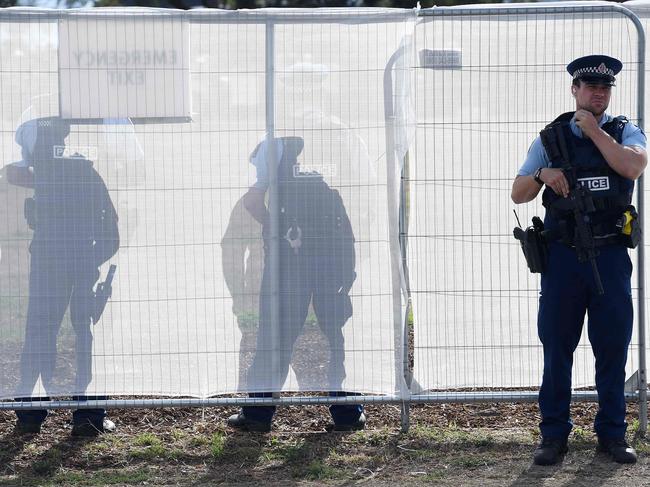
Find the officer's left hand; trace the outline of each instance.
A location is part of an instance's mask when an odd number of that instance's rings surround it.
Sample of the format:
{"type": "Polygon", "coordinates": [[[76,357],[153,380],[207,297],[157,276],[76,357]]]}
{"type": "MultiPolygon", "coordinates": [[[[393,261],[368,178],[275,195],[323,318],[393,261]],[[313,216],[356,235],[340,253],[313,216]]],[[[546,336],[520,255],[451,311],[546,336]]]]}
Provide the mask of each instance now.
{"type": "Polygon", "coordinates": [[[598,122],[595,117],[592,113],[584,109],[580,109],[575,112],[575,120],[576,124],[582,131],[584,136],[590,138],[599,128],[598,122]]]}

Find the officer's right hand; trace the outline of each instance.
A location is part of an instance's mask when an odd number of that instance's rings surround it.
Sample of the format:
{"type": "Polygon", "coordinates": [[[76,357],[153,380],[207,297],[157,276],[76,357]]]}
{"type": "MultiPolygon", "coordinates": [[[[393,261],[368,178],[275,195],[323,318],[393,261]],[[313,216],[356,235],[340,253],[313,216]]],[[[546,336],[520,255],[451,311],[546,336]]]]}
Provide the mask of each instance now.
{"type": "Polygon", "coordinates": [[[567,197],[569,193],[569,184],[562,169],[552,168],[544,168],[539,175],[540,179],[558,195],[563,197],[567,197]]]}

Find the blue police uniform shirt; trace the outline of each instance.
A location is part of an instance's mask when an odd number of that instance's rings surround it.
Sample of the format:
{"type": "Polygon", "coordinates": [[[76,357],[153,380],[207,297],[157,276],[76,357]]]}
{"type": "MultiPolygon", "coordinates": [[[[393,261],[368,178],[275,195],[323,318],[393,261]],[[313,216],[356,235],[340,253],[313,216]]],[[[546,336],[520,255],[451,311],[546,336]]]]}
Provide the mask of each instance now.
{"type": "MultiPolygon", "coordinates": [[[[539,136],[538,136],[531,145],[524,163],[519,170],[517,174],[519,176],[533,175],[538,168],[543,167],[550,167],[551,165],[539,136]]],[[[646,137],[643,131],[637,126],[630,122],[626,124],[622,136],[622,140],[621,144],[624,146],[638,146],[646,149],[646,137]]],[[[570,127],[573,133],[578,137],[582,137],[582,130],[575,124],[575,117],[570,120],[570,127]]],[[[601,126],[614,118],[605,113],[598,124],[601,126]]]]}

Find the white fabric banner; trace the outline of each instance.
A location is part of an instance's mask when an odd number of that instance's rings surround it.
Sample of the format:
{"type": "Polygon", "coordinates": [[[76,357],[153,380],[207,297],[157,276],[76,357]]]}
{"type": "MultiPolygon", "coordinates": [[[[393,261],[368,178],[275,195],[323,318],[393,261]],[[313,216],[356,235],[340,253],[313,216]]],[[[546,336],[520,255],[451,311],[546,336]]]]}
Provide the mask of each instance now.
{"type": "MultiPolygon", "coordinates": [[[[192,107],[191,123],[128,120],[141,98],[115,101],[128,111],[96,111],[110,91],[83,85],[90,97],[79,113],[104,119],[68,124],[58,118],[61,108],[58,66],[59,24],[68,15],[27,9],[15,9],[4,12],[0,34],[2,118],[0,204],[0,397],[59,395],[183,395],[200,397],[239,391],[342,391],[392,394],[404,390],[401,355],[394,352],[403,324],[394,322],[388,207],[398,208],[387,192],[384,68],[401,43],[413,35],[416,13],[384,9],[293,11],[164,13],[189,22],[189,67],[192,107]],[[274,166],[256,155],[267,136],[269,103],[273,106],[272,131],[281,151],[274,166]],[[275,207],[277,226],[274,245],[271,213],[275,207]],[[55,144],[67,148],[55,158],[50,150],[55,144]],[[102,317],[96,313],[111,289],[102,317]],[[31,179],[31,188],[18,185],[21,177],[31,179]],[[278,248],[276,271],[269,251],[278,248]],[[111,264],[115,266],[112,282],[107,282],[111,264]],[[267,47],[272,55],[272,64],[267,63],[267,47]]],[[[119,20],[145,22],[159,10],[130,9],[111,17],[113,33],[120,31],[119,20]]],[[[170,79],[155,94],[155,102],[166,102],[178,86],[170,79]]],[[[102,38],[102,49],[115,50],[120,38],[102,38]]]]}

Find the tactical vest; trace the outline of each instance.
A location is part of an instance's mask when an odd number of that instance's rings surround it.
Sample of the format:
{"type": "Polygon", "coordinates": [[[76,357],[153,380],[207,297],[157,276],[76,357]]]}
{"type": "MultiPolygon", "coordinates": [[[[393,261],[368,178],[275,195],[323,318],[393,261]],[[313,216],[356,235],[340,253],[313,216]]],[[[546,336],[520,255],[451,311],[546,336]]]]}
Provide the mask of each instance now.
{"type": "Polygon", "coordinates": [[[324,180],[322,175],[316,172],[302,172],[294,160],[282,159],[279,168],[278,179],[280,250],[281,266],[290,262],[295,264],[299,263],[304,275],[322,276],[321,285],[332,286],[335,292],[342,289],[346,294],[356,278],[355,265],[356,260],[355,247],[355,240],[351,223],[342,199],[338,191],[330,187],[324,180]]]}
{"type": "Polygon", "coordinates": [[[280,235],[288,242],[300,240],[300,248],[294,248],[296,254],[343,256],[354,253],[354,237],[350,221],[342,199],[337,190],[331,188],[324,180],[322,175],[316,172],[299,172],[299,166],[283,159],[279,167],[278,177],[280,212],[280,235]]]}
{"type": "MultiPolygon", "coordinates": [[[[547,149],[552,168],[564,169],[570,187],[574,187],[578,182],[588,189],[593,199],[595,210],[591,215],[592,232],[595,239],[601,239],[603,243],[620,232],[616,227],[616,223],[631,202],[634,188],[634,181],[623,177],[612,169],[591,139],[578,137],[572,131],[569,124],[575,112],[561,114],[551,125],[559,123],[565,138],[571,169],[566,171],[566,165],[561,158],[552,158],[547,149]]],[[[572,244],[575,227],[574,213],[566,207],[566,199],[556,194],[548,185],[543,192],[543,205],[547,209],[544,224],[545,228],[556,234],[557,238],[568,244],[572,244]]],[[[601,128],[620,144],[624,129],[628,121],[625,117],[619,116],[603,124],[601,128]]],[[[612,238],[610,243],[616,243],[612,238]]]]}
{"type": "Polygon", "coordinates": [[[113,217],[114,211],[104,182],[94,169],[91,161],[85,159],[63,158],[54,160],[46,161],[34,169],[34,197],[27,200],[25,207],[25,217],[34,231],[33,243],[50,247],[61,247],[81,252],[92,250],[94,243],[100,240],[113,240],[120,237],[116,235],[105,235],[102,220],[106,217],[113,217]]]}

